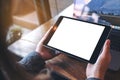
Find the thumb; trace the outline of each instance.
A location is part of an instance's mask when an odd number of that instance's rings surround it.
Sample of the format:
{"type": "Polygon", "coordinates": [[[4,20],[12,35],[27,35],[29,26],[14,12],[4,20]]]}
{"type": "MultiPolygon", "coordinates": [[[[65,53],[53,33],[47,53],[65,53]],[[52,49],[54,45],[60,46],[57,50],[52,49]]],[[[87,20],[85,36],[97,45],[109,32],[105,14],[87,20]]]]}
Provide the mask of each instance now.
{"type": "Polygon", "coordinates": [[[102,54],[100,55],[109,55],[110,53],[110,41],[111,40],[107,39],[104,45],[102,54]]]}
{"type": "Polygon", "coordinates": [[[106,62],[109,63],[111,59],[110,50],[110,40],[109,39],[107,40],[106,41],[103,47],[103,50],[99,57],[97,61],[97,63],[100,63],[104,61],[104,60],[108,61],[106,62]]]}
{"type": "Polygon", "coordinates": [[[39,44],[43,44],[43,43],[47,37],[50,33],[53,27],[51,26],[48,31],[47,31],[39,42],[39,44]]]}

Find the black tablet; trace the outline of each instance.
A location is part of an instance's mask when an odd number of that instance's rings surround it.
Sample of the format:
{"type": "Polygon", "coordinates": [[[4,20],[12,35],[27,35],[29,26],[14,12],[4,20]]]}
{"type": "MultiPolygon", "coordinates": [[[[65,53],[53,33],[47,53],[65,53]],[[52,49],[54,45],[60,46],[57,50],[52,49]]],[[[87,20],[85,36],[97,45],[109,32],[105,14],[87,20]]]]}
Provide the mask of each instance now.
{"type": "Polygon", "coordinates": [[[102,25],[94,23],[92,23],[76,19],[68,17],[62,16],[61,15],[53,27],[50,33],[47,37],[44,43],[45,46],[56,50],[64,52],[64,53],[73,57],[79,60],[80,59],[87,61],[91,63],[95,63],[103,46],[106,39],[111,29],[111,27],[109,26],[102,25]]]}

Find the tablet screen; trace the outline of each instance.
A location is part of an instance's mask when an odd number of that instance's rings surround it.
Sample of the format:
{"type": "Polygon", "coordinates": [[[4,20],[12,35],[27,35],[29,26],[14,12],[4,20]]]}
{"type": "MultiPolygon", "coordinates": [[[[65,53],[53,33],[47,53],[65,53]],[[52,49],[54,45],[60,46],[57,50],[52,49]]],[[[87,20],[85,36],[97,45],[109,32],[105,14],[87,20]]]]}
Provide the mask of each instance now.
{"type": "Polygon", "coordinates": [[[72,19],[68,18],[63,18],[60,22],[58,26],[57,24],[57,28],[56,30],[49,41],[48,41],[47,45],[61,51],[64,51],[65,52],[73,55],[84,59],[88,61],[90,60],[96,47],[97,47],[98,42],[100,39],[105,29],[105,26],[101,25],[98,25],[85,22],[72,19]]]}

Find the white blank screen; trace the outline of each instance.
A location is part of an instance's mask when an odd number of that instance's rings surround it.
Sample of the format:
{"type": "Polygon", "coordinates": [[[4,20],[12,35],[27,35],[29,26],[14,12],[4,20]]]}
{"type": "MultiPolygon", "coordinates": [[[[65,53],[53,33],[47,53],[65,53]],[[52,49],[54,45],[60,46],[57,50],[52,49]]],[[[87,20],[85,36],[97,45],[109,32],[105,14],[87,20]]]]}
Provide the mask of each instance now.
{"type": "Polygon", "coordinates": [[[48,43],[49,46],[53,47],[66,52],[79,57],[83,58],[87,60],[91,60],[90,59],[95,48],[105,27],[98,25],[88,23],[84,22],[71,19],[65,18],[63,18],[63,19],[59,25],[57,29],[48,43]]]}

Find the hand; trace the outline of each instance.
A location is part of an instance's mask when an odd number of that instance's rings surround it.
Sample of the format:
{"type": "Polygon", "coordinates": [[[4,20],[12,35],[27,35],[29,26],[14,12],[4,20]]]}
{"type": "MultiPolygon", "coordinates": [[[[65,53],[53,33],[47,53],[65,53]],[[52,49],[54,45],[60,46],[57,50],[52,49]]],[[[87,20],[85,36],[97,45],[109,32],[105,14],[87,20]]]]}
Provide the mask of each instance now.
{"type": "Polygon", "coordinates": [[[110,49],[110,40],[106,40],[106,41],[104,45],[103,50],[95,64],[89,64],[87,65],[86,74],[87,78],[93,78],[91,77],[102,79],[100,80],[104,80],[104,76],[106,71],[108,68],[109,64],[111,60],[110,49]]]}
{"type": "Polygon", "coordinates": [[[44,36],[38,44],[35,51],[38,52],[43,59],[46,60],[50,59],[58,55],[59,54],[55,55],[55,53],[53,53],[54,51],[45,47],[44,45],[43,47],[43,43],[52,29],[52,27],[51,27],[44,36]]]}

